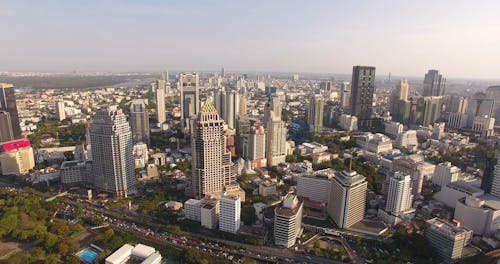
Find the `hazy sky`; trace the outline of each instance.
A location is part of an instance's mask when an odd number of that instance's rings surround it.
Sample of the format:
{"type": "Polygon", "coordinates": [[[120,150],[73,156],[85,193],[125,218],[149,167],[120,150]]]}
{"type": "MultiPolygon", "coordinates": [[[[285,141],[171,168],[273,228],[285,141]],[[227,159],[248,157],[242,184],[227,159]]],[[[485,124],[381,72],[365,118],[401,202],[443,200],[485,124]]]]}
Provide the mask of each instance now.
{"type": "Polygon", "coordinates": [[[0,0],[0,71],[131,71],[135,70],[156,71],[163,69],[190,70],[215,70],[223,66],[228,70],[303,72],[350,73],[353,65],[372,65],[377,67],[377,74],[385,75],[390,71],[393,75],[408,76],[422,76],[430,68],[439,69],[446,77],[500,78],[500,1],[417,0],[372,1],[344,1],[238,0],[217,1],[117,0],[8,0],[0,0]]]}

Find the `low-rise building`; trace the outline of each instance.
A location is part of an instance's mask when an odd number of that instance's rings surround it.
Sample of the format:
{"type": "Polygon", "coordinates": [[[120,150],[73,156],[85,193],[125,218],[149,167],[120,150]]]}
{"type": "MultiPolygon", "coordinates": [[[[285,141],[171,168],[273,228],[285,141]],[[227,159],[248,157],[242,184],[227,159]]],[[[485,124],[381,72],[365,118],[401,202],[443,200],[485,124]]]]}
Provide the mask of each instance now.
{"type": "Polygon", "coordinates": [[[339,122],[338,124],[342,129],[350,132],[351,131],[357,131],[358,129],[358,120],[356,116],[346,115],[348,114],[342,114],[339,118],[339,122]]]}
{"type": "Polygon", "coordinates": [[[141,261],[140,262],[136,261],[133,263],[150,264],[159,264],[162,262],[162,258],[161,254],[152,247],[147,246],[142,244],[138,244],[134,246],[130,244],[125,244],[105,259],[105,264],[122,264],[129,263],[128,261],[132,258],[134,258],[141,261]]]}
{"type": "Polygon", "coordinates": [[[27,174],[29,170],[33,169],[35,165],[33,149],[29,140],[27,139],[22,139],[5,142],[0,144],[0,172],[5,175],[9,174],[18,175],[22,175],[27,174]]]}
{"type": "Polygon", "coordinates": [[[265,197],[271,196],[276,194],[276,182],[268,181],[269,180],[264,180],[259,183],[259,195],[265,197]]]}

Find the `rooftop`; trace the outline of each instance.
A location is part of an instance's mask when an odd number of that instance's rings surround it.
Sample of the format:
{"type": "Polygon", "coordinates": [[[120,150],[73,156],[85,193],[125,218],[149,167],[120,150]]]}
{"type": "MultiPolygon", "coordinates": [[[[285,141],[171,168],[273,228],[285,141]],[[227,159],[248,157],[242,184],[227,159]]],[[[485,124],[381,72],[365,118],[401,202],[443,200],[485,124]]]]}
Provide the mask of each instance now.
{"type": "Polygon", "coordinates": [[[445,220],[437,218],[433,218],[426,221],[428,228],[435,230],[440,233],[443,234],[447,235],[451,237],[454,237],[463,233],[468,232],[468,230],[462,227],[458,227],[453,225],[445,220]]]}

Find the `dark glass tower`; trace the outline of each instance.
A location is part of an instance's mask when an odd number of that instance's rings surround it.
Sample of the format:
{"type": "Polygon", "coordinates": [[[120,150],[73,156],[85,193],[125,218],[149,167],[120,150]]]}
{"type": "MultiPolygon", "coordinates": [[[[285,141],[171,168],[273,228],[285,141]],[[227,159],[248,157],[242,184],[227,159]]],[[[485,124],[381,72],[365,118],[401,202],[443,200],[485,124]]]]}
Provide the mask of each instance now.
{"type": "Polygon", "coordinates": [[[13,84],[0,83],[0,111],[5,111],[9,113],[10,117],[10,124],[14,139],[18,139],[21,138],[21,129],[20,129],[18,113],[14,88],[13,84]]]}
{"type": "Polygon", "coordinates": [[[358,118],[358,127],[362,130],[366,130],[370,128],[371,121],[372,117],[373,107],[372,109],[374,90],[375,92],[375,67],[369,66],[354,66],[353,68],[351,89],[350,108],[351,114],[358,118]]]}

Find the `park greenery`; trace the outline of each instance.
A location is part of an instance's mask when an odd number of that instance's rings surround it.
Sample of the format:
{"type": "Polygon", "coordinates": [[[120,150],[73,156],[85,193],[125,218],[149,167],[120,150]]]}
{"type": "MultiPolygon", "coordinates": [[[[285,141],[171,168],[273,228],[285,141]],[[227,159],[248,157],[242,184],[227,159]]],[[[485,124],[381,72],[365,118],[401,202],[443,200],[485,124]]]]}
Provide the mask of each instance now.
{"type": "Polygon", "coordinates": [[[37,124],[37,129],[33,133],[28,136],[33,146],[37,149],[41,147],[46,147],[42,144],[42,140],[46,139],[51,138],[59,139],[59,146],[73,146],[85,143],[85,138],[86,128],[85,124],[78,123],[74,124],[67,120],[64,120],[61,122],[54,120],[45,119],[37,124]]]}
{"type": "Polygon", "coordinates": [[[250,204],[246,204],[248,205],[244,205],[241,210],[241,219],[244,223],[246,225],[250,225],[254,224],[257,220],[256,211],[254,206],[250,204]]]}
{"type": "Polygon", "coordinates": [[[316,240],[313,245],[313,247],[307,250],[307,253],[317,256],[327,258],[327,259],[338,260],[346,262],[349,261],[349,258],[346,251],[343,247],[335,248],[336,249],[330,248],[322,248],[320,245],[320,241],[316,240]]]}
{"type": "Polygon", "coordinates": [[[24,264],[31,263],[79,263],[79,260],[72,254],[80,248],[78,242],[71,237],[84,231],[84,227],[78,223],[74,224],[52,217],[58,206],[56,202],[43,202],[37,197],[30,195],[23,195],[2,190],[0,192],[0,240],[14,242],[25,245],[28,250],[11,255],[8,259],[8,263],[20,263],[24,264]]]}

